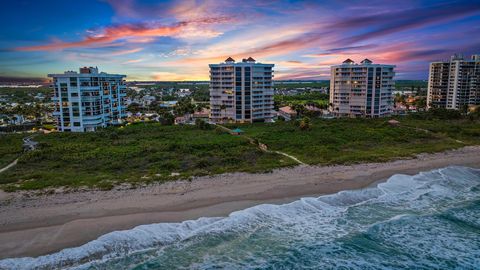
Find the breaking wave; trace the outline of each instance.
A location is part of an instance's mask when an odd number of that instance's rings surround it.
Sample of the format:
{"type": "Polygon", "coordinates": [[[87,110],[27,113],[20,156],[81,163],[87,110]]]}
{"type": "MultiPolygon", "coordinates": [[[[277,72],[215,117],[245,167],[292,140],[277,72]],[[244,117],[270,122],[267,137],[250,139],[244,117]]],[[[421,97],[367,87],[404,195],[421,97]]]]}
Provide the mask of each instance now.
{"type": "Polygon", "coordinates": [[[68,248],[56,253],[35,258],[13,258],[0,261],[0,269],[173,269],[201,269],[224,268],[232,269],[311,268],[321,269],[336,268],[372,269],[426,268],[445,269],[449,268],[480,269],[480,170],[463,167],[448,167],[411,176],[405,175],[394,175],[385,182],[371,188],[341,192],[316,198],[305,198],[283,205],[264,204],[232,213],[226,218],[205,218],[177,223],[164,223],[138,226],[133,229],[108,233],[80,247],[68,248]]]}

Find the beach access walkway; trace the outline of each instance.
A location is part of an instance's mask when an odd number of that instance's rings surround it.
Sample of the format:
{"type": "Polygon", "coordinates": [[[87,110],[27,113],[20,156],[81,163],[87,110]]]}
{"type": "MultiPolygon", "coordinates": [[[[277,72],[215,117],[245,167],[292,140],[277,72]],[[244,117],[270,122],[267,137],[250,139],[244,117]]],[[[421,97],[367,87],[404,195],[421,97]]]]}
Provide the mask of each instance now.
{"type": "Polygon", "coordinates": [[[17,158],[9,164],[6,166],[0,169],[0,173],[1,173],[16,165],[18,162],[18,160],[23,154],[24,153],[35,150],[37,145],[38,145],[38,142],[34,141],[33,138],[36,135],[32,135],[22,139],[23,141],[23,148],[24,152],[17,158]]]}
{"type": "Polygon", "coordinates": [[[262,143],[257,139],[252,138],[248,136],[243,133],[240,133],[238,129],[234,130],[228,128],[219,124],[213,124],[216,126],[220,128],[233,135],[234,135],[248,139],[251,143],[257,146],[261,151],[269,153],[274,153],[282,155],[294,161],[300,165],[304,165],[306,166],[307,164],[303,162],[296,157],[281,151],[269,150],[267,145],[262,143]]]}

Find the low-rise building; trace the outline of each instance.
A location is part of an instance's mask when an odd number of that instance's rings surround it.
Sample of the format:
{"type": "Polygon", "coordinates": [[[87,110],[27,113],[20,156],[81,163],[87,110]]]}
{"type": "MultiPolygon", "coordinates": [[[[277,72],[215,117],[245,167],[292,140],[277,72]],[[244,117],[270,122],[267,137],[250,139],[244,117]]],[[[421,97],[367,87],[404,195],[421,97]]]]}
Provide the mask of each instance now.
{"type": "Polygon", "coordinates": [[[200,111],[195,111],[193,114],[193,118],[194,120],[199,119],[204,120],[208,120],[210,115],[210,110],[205,108],[204,108],[200,111]]]}
{"type": "Polygon", "coordinates": [[[187,124],[189,122],[189,118],[184,116],[177,116],[179,117],[175,117],[174,122],[175,125],[187,124]]]}
{"type": "Polygon", "coordinates": [[[160,107],[165,108],[171,108],[175,107],[178,102],[179,101],[162,101],[159,105],[160,107]]]}
{"type": "Polygon", "coordinates": [[[189,90],[191,89],[179,89],[176,94],[179,98],[182,98],[190,96],[193,93],[189,90]]]}
{"type": "Polygon", "coordinates": [[[297,112],[294,110],[289,106],[286,106],[279,108],[278,112],[278,116],[284,117],[283,118],[287,121],[289,121],[297,116],[297,112]]]}
{"type": "Polygon", "coordinates": [[[142,102],[142,105],[145,107],[150,105],[157,100],[156,99],[154,96],[148,95],[146,95],[141,98],[142,102]]]}

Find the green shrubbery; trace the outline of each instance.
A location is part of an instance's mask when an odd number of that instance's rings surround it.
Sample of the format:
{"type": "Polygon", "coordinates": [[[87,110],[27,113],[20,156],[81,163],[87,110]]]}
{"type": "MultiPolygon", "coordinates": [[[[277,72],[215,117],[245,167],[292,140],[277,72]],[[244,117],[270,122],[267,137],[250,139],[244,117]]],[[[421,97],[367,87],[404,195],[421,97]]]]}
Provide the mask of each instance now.
{"type": "MultiPolygon", "coordinates": [[[[287,96],[285,95],[275,95],[274,97],[275,107],[290,106],[295,106],[301,107],[307,105],[309,105],[324,109],[328,108],[328,101],[329,99],[328,94],[316,93],[305,93],[301,94],[287,96]],[[299,106],[298,105],[303,105],[299,106]]],[[[305,109],[304,112],[308,112],[305,109]]],[[[307,113],[312,113],[311,111],[307,113]]]]}
{"type": "Polygon", "coordinates": [[[472,144],[480,144],[480,122],[463,119],[442,120],[438,119],[428,120],[413,119],[414,117],[397,118],[401,122],[401,126],[392,126],[387,123],[388,119],[338,119],[332,120],[314,119],[310,120],[311,126],[309,132],[304,132],[298,128],[302,121],[278,122],[273,125],[257,124],[244,125],[240,127],[250,136],[268,145],[269,149],[282,151],[297,157],[302,161],[311,164],[337,164],[376,161],[381,162],[403,157],[410,157],[423,152],[436,152],[472,144]],[[433,131],[432,133],[427,133],[421,130],[414,129],[421,128],[433,131]]]}
{"type": "MultiPolygon", "coordinates": [[[[77,187],[82,186],[93,186],[106,189],[117,183],[128,182],[132,183],[154,181],[162,181],[193,176],[216,174],[235,171],[258,172],[295,164],[288,159],[274,154],[261,152],[257,147],[249,143],[248,139],[230,135],[224,132],[216,133],[207,123],[202,124],[203,130],[193,126],[163,126],[159,124],[142,124],[121,128],[107,128],[94,133],[53,133],[45,135],[38,135],[35,139],[40,142],[39,149],[26,154],[20,158],[18,165],[1,174],[0,181],[1,187],[11,190],[20,189],[34,189],[61,186],[77,187]]],[[[4,153],[21,150],[21,137],[8,135],[8,142],[20,141],[15,148],[4,144],[7,140],[2,137],[0,150],[5,149],[4,153]]]]}
{"type": "Polygon", "coordinates": [[[302,130],[310,130],[311,128],[311,123],[310,123],[311,121],[309,117],[305,117],[301,120],[300,120],[299,124],[299,128],[302,130]]]}
{"type": "Polygon", "coordinates": [[[461,112],[457,110],[446,109],[442,108],[432,108],[429,110],[424,112],[420,112],[416,113],[410,115],[411,118],[429,120],[435,119],[448,120],[453,120],[460,119],[463,117],[461,112]]]}
{"type": "MultiPolygon", "coordinates": [[[[0,134],[0,168],[2,168],[10,163],[16,159],[23,151],[22,145],[23,143],[22,138],[26,136],[22,134],[0,134]]],[[[0,177],[1,179],[1,174],[0,177]]]]}
{"type": "Polygon", "coordinates": [[[200,129],[203,130],[209,130],[213,128],[212,125],[201,119],[196,119],[195,122],[195,126],[200,129]]]}
{"type": "MultiPolygon", "coordinates": [[[[0,188],[11,191],[19,189],[38,189],[47,187],[68,186],[73,187],[86,186],[109,189],[118,183],[127,182],[133,184],[154,181],[166,181],[174,179],[239,171],[251,172],[268,171],[278,167],[296,165],[293,161],[281,155],[263,152],[256,146],[260,143],[266,144],[270,150],[282,151],[310,164],[344,164],[364,162],[381,162],[404,157],[410,157],[423,152],[436,152],[468,145],[480,144],[480,121],[463,116],[458,117],[455,112],[433,111],[430,115],[422,114],[399,117],[400,125],[393,126],[387,123],[388,119],[339,119],[329,120],[305,118],[287,122],[282,121],[271,124],[259,123],[230,126],[240,128],[253,140],[240,136],[233,136],[220,127],[214,127],[202,121],[197,121],[196,125],[168,126],[141,123],[121,128],[107,128],[94,133],[53,133],[45,135],[39,135],[34,139],[40,142],[37,150],[27,153],[20,158],[18,165],[0,175],[0,188]]],[[[22,138],[24,134],[0,135],[0,160],[4,166],[22,152],[22,138]]]]}

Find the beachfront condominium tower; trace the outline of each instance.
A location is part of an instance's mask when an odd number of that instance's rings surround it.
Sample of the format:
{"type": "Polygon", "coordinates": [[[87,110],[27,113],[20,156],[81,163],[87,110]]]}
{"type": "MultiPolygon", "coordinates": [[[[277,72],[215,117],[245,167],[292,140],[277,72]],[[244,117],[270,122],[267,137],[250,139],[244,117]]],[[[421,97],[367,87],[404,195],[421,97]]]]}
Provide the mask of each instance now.
{"type": "Polygon", "coordinates": [[[427,104],[428,108],[434,107],[439,108],[455,109],[457,110],[480,105],[480,55],[473,55],[470,59],[466,59],[461,55],[453,55],[449,61],[430,62],[428,88],[427,104]]]}
{"type": "Polygon", "coordinates": [[[371,60],[365,59],[359,65],[347,58],[341,65],[336,65],[331,67],[330,89],[330,102],[332,113],[337,116],[358,117],[381,117],[390,115],[392,112],[392,92],[394,89],[394,65],[373,64],[371,60]]]}
{"type": "Polygon", "coordinates": [[[94,131],[98,128],[118,124],[125,115],[124,99],[126,94],[126,88],[124,80],[126,75],[109,74],[102,72],[98,73],[98,68],[88,67],[80,68],[79,73],[72,71],[67,71],[62,74],[50,74],[47,76],[52,78],[52,85],[54,89],[54,95],[53,100],[55,104],[54,116],[56,117],[58,131],[71,132],[77,132],[94,131]]]}
{"type": "Polygon", "coordinates": [[[230,122],[254,122],[261,121],[268,122],[272,121],[273,115],[273,83],[272,81],[274,64],[266,64],[258,63],[252,58],[244,59],[240,62],[235,62],[235,60],[229,57],[225,62],[218,64],[210,64],[210,101],[211,111],[210,120],[215,123],[230,122]]]}

